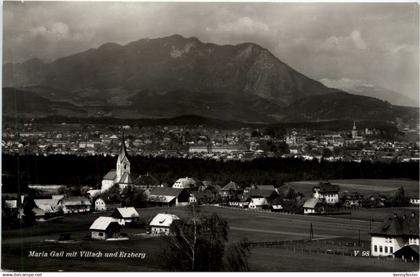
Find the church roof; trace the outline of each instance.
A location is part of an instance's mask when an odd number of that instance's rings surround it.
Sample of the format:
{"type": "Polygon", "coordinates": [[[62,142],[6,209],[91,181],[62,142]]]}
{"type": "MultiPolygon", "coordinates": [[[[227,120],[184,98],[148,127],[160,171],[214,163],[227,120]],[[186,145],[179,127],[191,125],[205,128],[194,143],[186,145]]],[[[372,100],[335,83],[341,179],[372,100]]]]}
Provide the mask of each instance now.
{"type": "Polygon", "coordinates": [[[127,172],[125,172],[119,181],[120,185],[121,183],[124,184],[132,184],[133,182],[131,176],[131,174],[127,172]]]}
{"type": "Polygon", "coordinates": [[[125,142],[124,136],[123,135],[122,139],[120,152],[118,158],[118,162],[120,162],[124,160],[125,159],[129,160],[128,159],[128,158],[125,142]]]}
{"type": "Polygon", "coordinates": [[[103,178],[105,180],[114,180],[116,177],[116,170],[114,169],[110,170],[103,178]]]}

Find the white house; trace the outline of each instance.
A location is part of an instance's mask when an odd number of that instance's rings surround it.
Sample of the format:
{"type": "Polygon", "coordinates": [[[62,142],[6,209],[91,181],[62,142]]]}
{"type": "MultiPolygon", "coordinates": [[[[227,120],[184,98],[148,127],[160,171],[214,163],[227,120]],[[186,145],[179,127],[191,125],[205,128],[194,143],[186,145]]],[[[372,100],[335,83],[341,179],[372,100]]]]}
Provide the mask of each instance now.
{"type": "Polygon", "coordinates": [[[405,246],[410,245],[419,245],[419,217],[417,213],[413,212],[409,215],[403,214],[395,214],[387,218],[379,228],[371,232],[371,256],[390,256],[405,246]]]}
{"type": "Polygon", "coordinates": [[[306,200],[303,206],[304,212],[304,214],[313,214],[320,213],[323,211],[323,207],[322,207],[319,199],[315,198],[311,198],[307,200],[306,200]]]}
{"type": "Polygon", "coordinates": [[[185,177],[186,178],[181,178],[177,180],[176,181],[173,185],[172,188],[183,189],[192,189],[196,188],[197,185],[195,180],[193,178],[185,177]]]}
{"type": "Polygon", "coordinates": [[[266,198],[264,197],[252,197],[251,200],[249,204],[249,208],[252,209],[262,209],[267,208],[269,204],[266,198]]]}
{"type": "Polygon", "coordinates": [[[339,190],[339,186],[337,185],[333,185],[327,182],[325,183],[321,182],[318,186],[314,186],[313,189],[313,198],[319,199],[323,199],[327,204],[334,204],[339,202],[339,193],[338,195],[339,190]]]}
{"type": "Polygon", "coordinates": [[[91,238],[97,240],[105,240],[109,238],[116,237],[118,237],[119,232],[121,228],[117,220],[111,217],[98,217],[90,227],[89,229],[91,232],[91,238]]]}
{"type": "Polygon", "coordinates": [[[126,225],[127,223],[131,223],[135,220],[139,218],[139,215],[137,211],[134,207],[124,207],[120,208],[116,208],[112,214],[112,217],[117,220],[120,225],[126,225]]]}
{"type": "Polygon", "coordinates": [[[97,198],[99,199],[96,199],[94,205],[95,203],[95,211],[106,211],[107,208],[106,205],[105,201],[101,198],[97,198]]]}
{"type": "Polygon", "coordinates": [[[172,214],[159,213],[152,219],[149,225],[151,228],[151,234],[156,235],[169,235],[170,233],[170,228],[174,221],[179,220],[181,219],[176,215],[172,214]]]}
{"type": "Polygon", "coordinates": [[[65,214],[76,213],[80,213],[89,212],[91,209],[91,204],[90,200],[85,197],[75,196],[73,197],[66,197],[58,201],[59,205],[61,205],[62,212],[65,214]]]}

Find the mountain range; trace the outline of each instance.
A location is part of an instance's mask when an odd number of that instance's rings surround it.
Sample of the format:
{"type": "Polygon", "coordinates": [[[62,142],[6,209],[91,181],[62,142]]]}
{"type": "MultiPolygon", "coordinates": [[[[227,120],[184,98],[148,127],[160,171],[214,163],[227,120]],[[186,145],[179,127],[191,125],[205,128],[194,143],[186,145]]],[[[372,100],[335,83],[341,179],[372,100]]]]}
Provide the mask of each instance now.
{"type": "Polygon", "coordinates": [[[186,38],[178,35],[154,39],[142,39],[123,45],[112,43],[106,43],[95,49],[91,49],[47,63],[35,58],[21,63],[3,64],[3,113],[7,116],[29,116],[33,117],[57,115],[80,117],[150,118],[174,117],[184,115],[197,115],[227,120],[235,120],[247,122],[277,122],[338,120],[342,119],[395,121],[416,116],[418,109],[399,107],[375,98],[350,94],[335,88],[330,88],[300,73],[281,61],[266,49],[254,43],[244,43],[236,45],[219,45],[202,42],[196,38],[186,38]]]}

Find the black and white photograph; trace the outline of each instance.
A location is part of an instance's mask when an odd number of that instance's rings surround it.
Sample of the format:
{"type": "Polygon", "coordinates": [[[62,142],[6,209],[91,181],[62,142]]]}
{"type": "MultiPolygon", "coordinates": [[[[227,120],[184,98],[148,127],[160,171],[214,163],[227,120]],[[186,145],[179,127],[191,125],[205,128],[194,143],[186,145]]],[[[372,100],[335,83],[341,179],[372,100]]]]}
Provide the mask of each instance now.
{"type": "Polygon", "coordinates": [[[105,272],[302,272],[310,273],[335,272],[388,273],[392,276],[419,276],[419,131],[419,3],[258,2],[24,1],[4,1],[2,5],[1,236],[1,270],[4,276],[25,276],[16,273],[105,272]]]}

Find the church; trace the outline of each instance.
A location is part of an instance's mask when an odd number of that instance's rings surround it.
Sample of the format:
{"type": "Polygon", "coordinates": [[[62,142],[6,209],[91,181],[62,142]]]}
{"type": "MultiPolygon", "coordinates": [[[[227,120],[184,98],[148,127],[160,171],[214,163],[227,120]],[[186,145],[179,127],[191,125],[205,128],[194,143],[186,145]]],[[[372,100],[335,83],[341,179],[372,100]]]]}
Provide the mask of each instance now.
{"type": "Polygon", "coordinates": [[[116,168],[109,171],[103,178],[101,188],[101,193],[106,191],[116,184],[118,184],[121,190],[128,186],[133,184],[133,182],[130,171],[130,162],[128,159],[124,137],[122,138],[121,149],[117,161],[116,168]]]}

